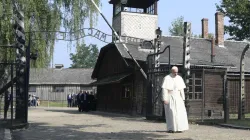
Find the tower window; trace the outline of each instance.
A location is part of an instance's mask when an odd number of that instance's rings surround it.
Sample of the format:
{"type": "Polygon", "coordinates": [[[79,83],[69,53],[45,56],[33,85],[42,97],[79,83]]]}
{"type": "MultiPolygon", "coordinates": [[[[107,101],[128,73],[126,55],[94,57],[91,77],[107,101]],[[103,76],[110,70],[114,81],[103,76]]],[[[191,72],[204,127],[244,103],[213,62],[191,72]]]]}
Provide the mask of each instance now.
{"type": "Polygon", "coordinates": [[[137,13],[144,13],[144,10],[141,8],[136,8],[128,7],[124,7],[124,11],[132,12],[137,13]]]}
{"type": "Polygon", "coordinates": [[[151,14],[155,14],[155,4],[153,4],[145,10],[148,12],[146,13],[151,14]]]}

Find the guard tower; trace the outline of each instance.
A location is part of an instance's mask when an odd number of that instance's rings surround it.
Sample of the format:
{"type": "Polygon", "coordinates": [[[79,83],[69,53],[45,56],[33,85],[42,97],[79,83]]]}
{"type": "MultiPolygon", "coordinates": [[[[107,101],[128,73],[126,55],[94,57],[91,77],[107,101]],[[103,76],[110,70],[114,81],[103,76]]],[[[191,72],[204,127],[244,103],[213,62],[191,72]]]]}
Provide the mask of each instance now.
{"type": "MultiPolygon", "coordinates": [[[[147,40],[152,40],[156,37],[155,32],[155,31],[158,27],[158,23],[157,6],[159,0],[110,0],[109,3],[114,5],[113,6],[113,26],[119,35],[124,36],[128,36],[137,38],[141,38],[147,40]]],[[[113,36],[113,41],[115,41],[115,39],[113,36]]]]}

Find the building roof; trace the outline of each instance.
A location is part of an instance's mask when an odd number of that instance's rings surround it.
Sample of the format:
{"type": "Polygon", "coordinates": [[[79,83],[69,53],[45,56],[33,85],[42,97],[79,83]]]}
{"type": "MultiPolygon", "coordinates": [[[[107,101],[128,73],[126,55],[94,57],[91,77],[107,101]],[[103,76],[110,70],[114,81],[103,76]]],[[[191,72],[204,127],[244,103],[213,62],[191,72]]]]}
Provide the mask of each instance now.
{"type": "MultiPolygon", "coordinates": [[[[198,65],[221,66],[227,66],[232,67],[228,70],[233,71],[240,71],[240,60],[241,54],[243,50],[247,44],[247,42],[239,41],[230,41],[226,40],[224,45],[225,46],[221,47],[215,45],[214,50],[215,56],[213,64],[211,61],[211,40],[207,39],[199,38],[191,38],[191,44],[190,42],[191,50],[191,59],[190,61],[191,65],[198,65]]],[[[182,64],[183,54],[183,37],[177,36],[163,36],[162,39],[163,42],[162,49],[167,46],[170,45],[171,49],[170,48],[171,56],[170,54],[171,64],[177,65],[175,64],[182,64]]],[[[147,57],[147,55],[151,52],[147,51],[139,50],[140,46],[139,44],[132,43],[128,43],[125,45],[129,48],[128,49],[132,55],[136,60],[145,61],[146,61],[147,57]]],[[[116,45],[123,58],[131,59],[131,57],[130,57],[121,43],[117,43],[116,45]]],[[[246,53],[245,58],[245,70],[250,72],[250,50],[246,53]]],[[[160,62],[163,63],[168,63],[168,50],[166,50],[164,54],[161,54],[160,58],[160,62]]]]}
{"type": "MultiPolygon", "coordinates": [[[[160,0],[145,0],[147,1],[143,0],[127,0],[127,4],[126,5],[127,7],[140,8],[147,8],[155,2],[160,0]]],[[[116,4],[120,2],[122,0],[109,0],[109,3],[112,4],[116,4]]]]}
{"type": "Polygon", "coordinates": [[[30,71],[30,84],[74,84],[87,85],[95,81],[91,79],[91,76],[93,69],[81,69],[83,68],[75,69],[71,68],[61,69],[56,69],[52,68],[44,69],[46,68],[39,69],[31,68],[30,71]]]}
{"type": "Polygon", "coordinates": [[[90,84],[94,86],[99,85],[103,85],[113,83],[118,83],[122,80],[131,75],[133,73],[125,73],[121,74],[118,74],[107,77],[92,83],[90,84]]]}

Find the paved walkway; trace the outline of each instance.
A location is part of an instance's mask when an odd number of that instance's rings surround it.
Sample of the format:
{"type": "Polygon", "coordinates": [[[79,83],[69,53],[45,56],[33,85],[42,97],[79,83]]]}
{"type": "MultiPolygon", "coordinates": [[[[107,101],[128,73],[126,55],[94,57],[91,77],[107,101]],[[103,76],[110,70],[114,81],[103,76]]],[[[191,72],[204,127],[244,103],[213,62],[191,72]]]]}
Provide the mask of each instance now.
{"type": "Polygon", "coordinates": [[[123,139],[130,140],[128,139],[140,140],[145,139],[186,140],[250,140],[250,131],[246,130],[230,129],[213,126],[190,125],[190,130],[184,133],[170,134],[165,132],[166,128],[165,123],[158,123],[147,121],[143,118],[132,118],[127,116],[107,113],[98,112],[80,113],[75,109],[61,108],[53,109],[31,108],[29,112],[30,127],[26,130],[16,130],[12,132],[12,139],[15,140],[81,140],[98,139],[96,140],[105,139],[112,139],[119,140],[123,139]]]}

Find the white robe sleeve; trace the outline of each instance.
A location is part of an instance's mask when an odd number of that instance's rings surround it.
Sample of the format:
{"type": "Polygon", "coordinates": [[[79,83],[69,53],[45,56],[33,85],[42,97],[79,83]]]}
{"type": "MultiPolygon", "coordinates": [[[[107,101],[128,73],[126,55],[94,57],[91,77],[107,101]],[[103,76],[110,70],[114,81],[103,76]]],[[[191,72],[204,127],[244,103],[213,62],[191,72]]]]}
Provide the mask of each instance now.
{"type": "Polygon", "coordinates": [[[169,96],[168,91],[167,89],[162,88],[162,100],[164,101],[168,101],[169,100],[169,96]]]}
{"type": "Polygon", "coordinates": [[[167,78],[168,80],[167,76],[163,78],[162,87],[161,85],[162,89],[162,101],[168,101],[169,99],[168,91],[167,86],[168,81],[167,78]]]}
{"type": "Polygon", "coordinates": [[[184,89],[183,89],[179,91],[181,92],[180,93],[183,100],[185,100],[185,96],[184,89]]]}

